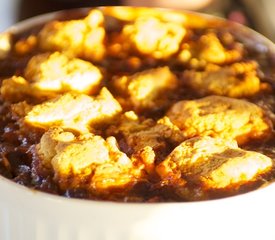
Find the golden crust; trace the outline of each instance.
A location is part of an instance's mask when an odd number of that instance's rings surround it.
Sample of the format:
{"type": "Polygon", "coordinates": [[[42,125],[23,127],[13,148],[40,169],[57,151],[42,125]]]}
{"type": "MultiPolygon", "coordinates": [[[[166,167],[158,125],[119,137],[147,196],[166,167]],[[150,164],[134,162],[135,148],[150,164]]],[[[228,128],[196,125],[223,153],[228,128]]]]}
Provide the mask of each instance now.
{"type": "Polygon", "coordinates": [[[172,106],[167,113],[167,117],[180,129],[181,129],[186,137],[189,138],[196,136],[216,136],[228,139],[236,139],[240,143],[246,142],[250,139],[267,136],[271,130],[271,126],[265,117],[262,109],[256,105],[247,101],[218,96],[209,96],[196,100],[187,100],[178,102],[172,106]]]}
{"type": "Polygon", "coordinates": [[[101,82],[102,76],[100,70],[91,63],[77,58],[70,59],[65,55],[56,51],[55,53],[48,53],[36,55],[30,59],[25,69],[24,75],[27,80],[31,83],[32,87],[42,92],[47,92],[60,93],[70,91],[80,92],[88,94],[92,94],[97,91],[101,82]]]}
{"type": "Polygon", "coordinates": [[[167,94],[173,90],[178,86],[178,80],[176,76],[172,73],[168,67],[162,67],[158,68],[147,70],[131,76],[124,76],[113,80],[114,87],[119,93],[125,96],[127,100],[129,100],[135,109],[154,108],[159,108],[163,105],[167,104],[167,94]]]}
{"type": "Polygon", "coordinates": [[[92,191],[96,190],[99,194],[106,192],[107,194],[109,190],[115,188],[124,188],[130,184],[134,184],[142,174],[142,164],[138,165],[137,163],[133,164],[131,160],[122,152],[118,148],[115,138],[111,137],[106,140],[99,136],[91,134],[76,136],[70,132],[66,132],[59,128],[52,128],[42,136],[40,143],[36,147],[40,161],[42,165],[53,170],[55,181],[58,182],[60,188],[63,190],[80,187],[92,191]]]}
{"type": "Polygon", "coordinates": [[[24,77],[20,76],[13,76],[10,78],[3,80],[1,88],[1,94],[6,101],[15,102],[23,101],[27,98],[34,99],[40,101],[56,97],[58,94],[71,91],[88,94],[92,94],[98,91],[101,83],[102,77],[100,70],[91,63],[77,58],[70,59],[66,55],[57,52],[53,53],[38,54],[32,57],[25,68],[24,77]]]}
{"type": "Polygon", "coordinates": [[[227,64],[239,61],[243,56],[243,48],[239,44],[237,45],[235,44],[233,49],[227,49],[221,41],[214,32],[210,32],[203,35],[196,41],[189,43],[184,43],[181,47],[180,52],[178,56],[179,61],[185,63],[189,63],[192,67],[196,68],[210,63],[215,64],[227,64]]]}
{"type": "Polygon", "coordinates": [[[161,163],[156,168],[156,170],[162,179],[182,178],[188,181],[201,184],[206,191],[210,189],[226,189],[228,190],[238,188],[243,185],[257,180],[259,176],[271,170],[272,166],[272,160],[268,157],[259,153],[240,149],[235,141],[221,139],[208,137],[198,137],[187,140],[182,143],[172,151],[172,153],[161,163]]]}
{"type": "Polygon", "coordinates": [[[52,168],[52,161],[51,163],[52,158],[56,155],[56,147],[59,142],[61,143],[65,143],[73,141],[75,137],[72,133],[68,132],[64,132],[61,128],[52,128],[44,134],[41,138],[40,142],[36,147],[39,156],[41,161],[41,165],[47,168],[52,168]]]}
{"type": "MultiPolygon", "coordinates": [[[[36,83],[31,83],[23,77],[21,76],[13,76],[10,78],[4,79],[2,83],[0,91],[1,91],[1,95],[3,98],[5,100],[12,103],[16,103],[21,101],[28,100],[35,102],[42,102],[48,99],[54,98],[54,97],[58,96],[59,92],[53,89],[46,89],[40,86],[36,83]]],[[[49,80],[47,83],[49,84],[49,80]]]]}
{"type": "Polygon", "coordinates": [[[148,16],[141,16],[136,19],[134,23],[125,25],[122,32],[126,40],[125,42],[130,42],[131,47],[138,51],[139,53],[151,56],[157,59],[164,59],[169,57],[177,52],[179,48],[180,44],[182,40],[185,35],[186,31],[182,25],[178,23],[174,22],[167,22],[163,21],[156,17],[148,16]]]}
{"type": "Polygon", "coordinates": [[[69,55],[72,56],[82,57],[91,60],[96,61],[100,61],[104,57],[105,51],[104,41],[105,37],[105,30],[103,26],[104,22],[104,17],[101,11],[97,10],[92,10],[86,18],[78,20],[62,21],[53,21],[46,24],[40,32],[38,36],[38,40],[40,48],[47,51],[57,51],[64,52],[69,55]]]}
{"type": "Polygon", "coordinates": [[[183,74],[183,77],[187,85],[198,92],[201,96],[211,95],[211,94],[231,97],[238,98],[252,96],[257,93],[261,90],[260,86],[260,80],[257,74],[257,70],[258,66],[256,62],[253,61],[249,62],[241,62],[230,65],[230,66],[208,71],[198,72],[194,70],[185,71],[183,74]]]}
{"type": "Polygon", "coordinates": [[[106,88],[103,88],[97,97],[90,97],[84,94],[74,93],[68,93],[51,100],[35,106],[33,108],[27,115],[24,121],[30,125],[47,129],[53,126],[59,126],[63,128],[73,130],[79,132],[87,132],[98,125],[109,123],[122,111],[121,107],[106,88]]]}
{"type": "Polygon", "coordinates": [[[5,79],[3,81],[1,87],[1,95],[3,99],[9,102],[16,103],[14,102],[24,101],[27,96],[30,96],[34,94],[37,94],[37,92],[30,88],[29,84],[26,79],[20,76],[12,76],[11,78],[5,79]]]}

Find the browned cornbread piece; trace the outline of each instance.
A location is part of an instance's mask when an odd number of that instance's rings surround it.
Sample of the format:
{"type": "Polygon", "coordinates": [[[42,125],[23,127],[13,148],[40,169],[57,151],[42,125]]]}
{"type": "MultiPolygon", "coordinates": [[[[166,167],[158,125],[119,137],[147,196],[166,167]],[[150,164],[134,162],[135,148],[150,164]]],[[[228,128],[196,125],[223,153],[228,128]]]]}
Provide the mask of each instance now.
{"type": "Polygon", "coordinates": [[[100,194],[106,192],[107,194],[110,189],[128,188],[126,186],[136,183],[142,174],[142,164],[134,163],[122,152],[118,148],[115,138],[111,137],[105,140],[100,136],[94,135],[89,133],[87,134],[76,136],[73,133],[64,131],[60,128],[52,128],[43,135],[40,142],[36,147],[36,149],[41,165],[53,171],[54,175],[54,179],[62,190],[78,188],[86,189],[89,191],[96,191],[100,194]]]}
{"type": "MultiPolygon", "coordinates": [[[[26,79],[20,76],[13,76],[10,78],[4,79],[2,83],[0,91],[1,91],[1,95],[4,100],[9,102],[16,103],[22,101],[23,101],[28,97],[34,97],[39,99],[43,99],[44,95],[40,93],[33,88],[32,87],[26,79]]],[[[46,93],[47,96],[49,96],[49,93],[46,93]]]]}
{"type": "Polygon", "coordinates": [[[104,21],[104,17],[101,11],[97,10],[91,10],[89,14],[86,18],[77,20],[59,21],[52,21],[46,24],[40,32],[38,38],[39,47],[44,50],[51,51],[57,51],[64,52],[71,56],[82,57],[91,60],[96,61],[100,61],[104,57],[105,51],[104,41],[105,37],[104,21]]]}
{"type": "Polygon", "coordinates": [[[97,91],[102,79],[102,75],[99,69],[91,63],[77,58],[69,58],[64,54],[58,52],[41,54],[33,56],[28,63],[25,69],[24,74],[25,78],[37,89],[41,91],[60,92],[73,91],[80,92],[88,94],[92,94],[97,91]]]}
{"type": "Polygon", "coordinates": [[[115,100],[110,92],[105,88],[103,88],[97,97],[91,97],[84,94],[76,93],[68,93],[51,100],[35,106],[32,109],[25,117],[25,122],[30,125],[47,129],[53,126],[59,126],[66,129],[74,130],[80,132],[87,132],[97,125],[103,125],[111,122],[122,110],[120,104],[115,100]]]}
{"type": "Polygon", "coordinates": [[[236,141],[226,140],[219,138],[213,138],[207,136],[203,137],[196,137],[185,141],[175,148],[169,156],[161,163],[155,169],[163,180],[182,178],[187,181],[202,185],[205,191],[219,189],[227,189],[225,190],[237,189],[241,186],[257,180],[258,177],[272,169],[272,160],[268,157],[262,154],[252,151],[248,151],[238,148],[236,141]]]}
{"type": "Polygon", "coordinates": [[[130,44],[132,48],[138,51],[139,53],[151,56],[157,59],[165,59],[169,57],[178,51],[181,42],[186,33],[186,31],[182,24],[170,21],[170,22],[162,20],[159,18],[151,16],[140,16],[135,19],[134,23],[125,25],[122,32],[125,38],[125,43],[130,44]]]}
{"type": "Polygon", "coordinates": [[[69,58],[65,55],[58,52],[50,54],[50,53],[39,54],[32,57],[25,68],[24,76],[13,76],[10,78],[3,80],[1,88],[1,94],[5,100],[12,102],[24,101],[27,98],[31,98],[42,101],[48,99],[56,97],[58,94],[71,91],[88,94],[94,94],[99,88],[101,83],[102,77],[101,71],[91,63],[77,58],[69,58]]]}
{"type": "Polygon", "coordinates": [[[219,64],[226,64],[235,62],[240,61],[244,54],[244,50],[242,45],[235,42],[233,36],[228,33],[227,37],[232,39],[230,42],[231,48],[227,48],[220,40],[215,32],[211,32],[204,34],[196,41],[189,43],[184,43],[181,47],[180,54],[179,52],[178,58],[181,62],[185,63],[189,63],[192,67],[196,68],[200,66],[204,66],[208,63],[219,64]]]}
{"type": "Polygon", "coordinates": [[[236,139],[240,143],[248,142],[248,140],[267,136],[271,131],[271,126],[269,122],[266,118],[262,109],[256,105],[247,101],[219,96],[210,96],[195,100],[186,100],[178,102],[171,107],[167,114],[167,116],[173,124],[175,124],[183,133],[188,139],[195,136],[209,136],[220,137],[230,139],[236,139]]]}
{"type": "Polygon", "coordinates": [[[121,94],[125,96],[126,100],[132,104],[135,109],[141,109],[158,108],[166,104],[167,104],[167,96],[171,91],[175,90],[178,85],[178,80],[175,74],[172,73],[170,69],[166,66],[147,70],[130,76],[124,76],[117,78],[113,80],[113,84],[116,90],[121,94]]]}
{"type": "Polygon", "coordinates": [[[221,68],[219,67],[214,70],[206,70],[202,72],[192,70],[184,71],[183,76],[185,83],[199,94],[203,96],[210,95],[212,94],[237,98],[252,96],[257,93],[261,90],[261,85],[259,77],[257,75],[257,70],[258,66],[256,62],[253,61],[249,62],[241,62],[232,64],[232,65],[221,68]]]}

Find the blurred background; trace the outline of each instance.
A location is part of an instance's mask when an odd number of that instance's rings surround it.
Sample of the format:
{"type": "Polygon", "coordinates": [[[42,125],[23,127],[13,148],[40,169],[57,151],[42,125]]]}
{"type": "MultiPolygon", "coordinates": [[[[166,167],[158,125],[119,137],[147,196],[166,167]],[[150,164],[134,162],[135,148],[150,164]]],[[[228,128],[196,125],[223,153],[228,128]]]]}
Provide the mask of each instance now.
{"type": "Polygon", "coordinates": [[[261,33],[270,39],[275,43],[275,0],[191,0],[129,0],[0,0],[0,31],[4,30],[13,24],[24,19],[44,13],[65,9],[83,7],[88,7],[110,5],[124,5],[147,6],[167,7],[174,8],[192,10],[212,14],[238,22],[247,25],[252,28],[261,33]]]}

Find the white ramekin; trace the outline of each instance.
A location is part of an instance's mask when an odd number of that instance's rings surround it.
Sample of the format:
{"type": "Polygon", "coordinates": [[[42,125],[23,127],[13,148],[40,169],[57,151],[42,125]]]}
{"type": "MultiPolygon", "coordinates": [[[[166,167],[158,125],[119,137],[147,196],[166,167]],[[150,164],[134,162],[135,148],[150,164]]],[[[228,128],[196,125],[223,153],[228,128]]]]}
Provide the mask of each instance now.
{"type": "Polygon", "coordinates": [[[275,212],[275,184],[244,194],[223,199],[199,202],[181,203],[154,203],[150,204],[130,203],[118,203],[70,199],[30,190],[0,177],[0,190],[1,194],[0,201],[0,240],[7,240],[124,240],[166,240],[170,239],[177,240],[187,239],[189,240],[202,239],[221,240],[254,239],[275,240],[275,223],[273,219],[275,212]]]}
{"type": "MultiPolygon", "coordinates": [[[[169,240],[196,239],[227,240],[252,239],[275,240],[275,223],[273,219],[275,215],[275,183],[271,184],[266,187],[241,195],[217,200],[183,203],[150,203],[146,204],[136,203],[120,203],[71,199],[35,191],[14,183],[0,176],[0,240],[169,240]]],[[[262,36],[247,28],[220,20],[231,31],[240,32],[239,36],[248,44],[263,51],[275,52],[274,45],[262,36]]],[[[18,32],[60,16],[60,12],[43,15],[19,23],[7,30],[7,32],[18,32]]],[[[204,17],[206,15],[195,15],[204,17]]],[[[88,11],[82,9],[78,11],[88,11]]]]}

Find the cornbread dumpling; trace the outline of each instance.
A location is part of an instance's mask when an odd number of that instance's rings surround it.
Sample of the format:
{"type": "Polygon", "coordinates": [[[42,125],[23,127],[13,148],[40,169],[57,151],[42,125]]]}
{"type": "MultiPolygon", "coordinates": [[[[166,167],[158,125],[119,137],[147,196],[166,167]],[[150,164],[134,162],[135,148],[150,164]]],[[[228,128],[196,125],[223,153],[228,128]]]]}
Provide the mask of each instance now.
{"type": "Polygon", "coordinates": [[[225,189],[229,192],[234,189],[237,189],[241,186],[256,181],[261,175],[270,171],[272,167],[272,160],[268,157],[260,153],[244,150],[239,148],[235,140],[226,140],[219,138],[213,138],[206,136],[192,138],[183,142],[177,147],[172,152],[165,160],[156,167],[156,170],[162,179],[184,178],[188,182],[192,182],[203,186],[204,191],[213,190],[225,189]]]}
{"type": "MultiPolygon", "coordinates": [[[[20,76],[13,76],[10,78],[5,79],[2,81],[1,90],[1,95],[3,99],[9,102],[15,103],[18,102],[23,101],[29,96],[33,96],[33,95],[37,96],[37,92],[32,90],[30,86],[30,85],[26,79],[20,76]]],[[[38,97],[41,98],[41,96],[38,97]]]]}
{"type": "Polygon", "coordinates": [[[271,130],[271,124],[266,118],[262,109],[256,105],[247,101],[219,96],[210,96],[195,100],[185,100],[175,103],[166,114],[170,121],[183,131],[184,135],[188,138],[196,136],[207,136],[220,137],[228,139],[236,139],[240,143],[244,143],[251,139],[254,139],[268,136],[271,130]]]}
{"type": "Polygon", "coordinates": [[[99,69],[91,63],[77,58],[69,58],[64,54],[57,52],[53,53],[49,53],[39,54],[32,57],[26,66],[24,74],[25,78],[29,81],[32,88],[37,90],[41,92],[47,92],[60,93],[70,91],[83,92],[81,93],[91,94],[95,93],[98,89],[102,79],[102,75],[99,69]]]}
{"type": "MultiPolygon", "coordinates": [[[[60,92],[57,91],[53,89],[49,89],[43,88],[36,83],[31,83],[23,77],[21,76],[13,76],[10,78],[4,79],[2,82],[1,89],[0,89],[2,97],[7,101],[12,103],[16,103],[22,101],[28,100],[36,102],[42,102],[48,99],[50,99],[56,97],[60,92]]],[[[51,84],[49,80],[46,84],[51,84]]]]}
{"type": "Polygon", "coordinates": [[[42,165],[52,168],[54,175],[54,179],[62,190],[78,188],[80,187],[88,190],[89,191],[97,191],[97,194],[108,193],[109,189],[116,188],[122,188],[135,183],[141,175],[142,166],[137,164],[133,165],[132,161],[122,152],[118,149],[116,141],[114,137],[110,137],[106,140],[99,136],[88,133],[83,135],[76,136],[69,132],[64,131],[60,128],[52,128],[43,135],[40,142],[36,147],[37,152],[42,165]]]}
{"type": "Polygon", "coordinates": [[[89,14],[86,18],[77,20],[59,21],[52,21],[46,24],[43,28],[39,33],[38,38],[39,45],[41,49],[48,51],[57,51],[64,52],[70,56],[83,57],[83,58],[95,61],[100,61],[104,57],[105,51],[104,41],[105,37],[104,21],[104,17],[101,11],[97,10],[91,10],[89,14]]]}
{"type": "Polygon", "coordinates": [[[169,22],[163,21],[157,17],[147,16],[140,16],[133,22],[135,23],[125,25],[122,32],[126,39],[126,43],[130,42],[131,46],[140,53],[142,54],[151,56],[157,59],[165,59],[176,53],[178,50],[181,42],[186,33],[186,31],[182,24],[174,22],[169,22]]]}
{"type": "Polygon", "coordinates": [[[51,163],[52,158],[56,155],[56,150],[57,144],[63,143],[63,144],[74,141],[75,137],[73,133],[69,132],[65,132],[62,128],[51,128],[45,133],[43,135],[40,140],[40,142],[36,147],[37,152],[39,157],[41,161],[40,160],[41,165],[49,169],[52,168],[52,161],[51,163]]]}
{"type": "Polygon", "coordinates": [[[87,132],[97,126],[110,123],[122,110],[120,104],[115,100],[110,92],[105,88],[103,88],[97,97],[91,97],[84,94],[76,93],[67,93],[56,98],[35,106],[33,108],[27,115],[25,118],[25,122],[30,125],[46,129],[48,129],[53,126],[59,126],[65,129],[70,129],[79,132],[87,132]]]}
{"type": "Polygon", "coordinates": [[[206,65],[206,63],[221,64],[226,64],[236,62],[242,59],[243,55],[243,47],[239,44],[230,48],[225,47],[223,44],[214,32],[210,32],[202,35],[198,40],[190,43],[184,43],[181,47],[180,52],[178,56],[179,60],[185,63],[190,63],[192,67],[196,67],[199,65],[206,65]]]}
{"type": "Polygon", "coordinates": [[[257,75],[257,70],[258,66],[256,62],[253,61],[249,62],[241,62],[232,64],[232,65],[221,68],[217,68],[216,70],[205,71],[201,72],[193,70],[184,71],[183,76],[186,84],[194,90],[196,90],[199,94],[203,96],[212,94],[231,97],[238,98],[252,96],[260,91],[261,87],[261,83],[259,78],[257,75]]]}
{"type": "Polygon", "coordinates": [[[59,94],[71,91],[88,94],[92,94],[98,91],[101,84],[102,75],[99,69],[91,63],[77,58],[70,59],[66,55],[56,52],[51,54],[49,53],[41,54],[33,56],[28,63],[25,69],[24,76],[13,76],[2,81],[1,90],[1,94],[6,101],[15,102],[23,101],[27,99],[33,99],[40,102],[55,97],[59,94]]]}
{"type": "Polygon", "coordinates": [[[130,76],[123,76],[119,78],[114,79],[114,87],[119,93],[127,98],[127,104],[131,103],[137,110],[149,108],[159,108],[167,104],[167,97],[171,91],[177,88],[178,84],[178,80],[175,74],[174,75],[168,67],[158,67],[160,68],[149,69],[130,76]]]}

